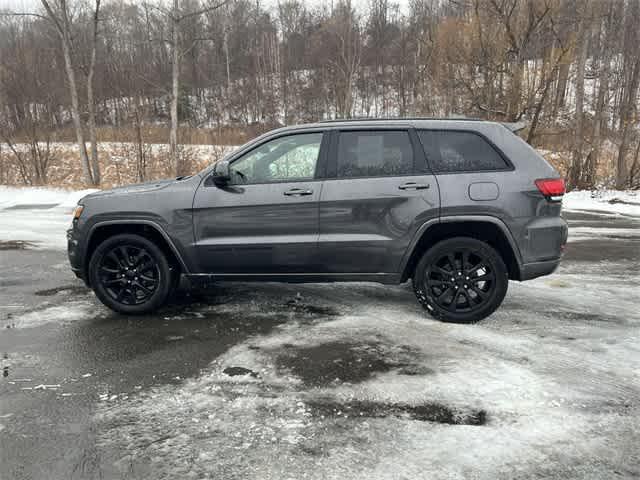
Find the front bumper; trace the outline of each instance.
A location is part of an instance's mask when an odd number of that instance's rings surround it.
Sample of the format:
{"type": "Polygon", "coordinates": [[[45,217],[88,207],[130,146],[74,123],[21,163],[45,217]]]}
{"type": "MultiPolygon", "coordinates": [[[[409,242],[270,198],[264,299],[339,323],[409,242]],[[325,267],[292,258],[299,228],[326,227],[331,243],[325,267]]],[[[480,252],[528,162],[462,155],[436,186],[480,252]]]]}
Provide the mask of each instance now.
{"type": "Polygon", "coordinates": [[[73,227],[67,230],[67,249],[68,257],[71,269],[76,276],[86,282],[83,261],[83,257],[80,242],[76,235],[76,231],[73,227]]]}

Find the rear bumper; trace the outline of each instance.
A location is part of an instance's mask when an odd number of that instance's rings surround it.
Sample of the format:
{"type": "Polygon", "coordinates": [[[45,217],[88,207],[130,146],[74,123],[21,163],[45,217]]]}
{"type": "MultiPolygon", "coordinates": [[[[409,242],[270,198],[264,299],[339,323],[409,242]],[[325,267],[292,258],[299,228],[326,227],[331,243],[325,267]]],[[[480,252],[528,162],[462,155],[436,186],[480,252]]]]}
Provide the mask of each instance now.
{"type": "Polygon", "coordinates": [[[527,224],[524,233],[524,242],[521,242],[523,261],[524,264],[552,261],[560,258],[563,248],[567,241],[568,231],[568,227],[566,221],[561,217],[548,217],[537,217],[527,224]]]}
{"type": "Polygon", "coordinates": [[[561,217],[556,217],[539,217],[530,222],[527,226],[525,234],[525,251],[523,252],[524,262],[521,266],[520,271],[520,280],[524,281],[553,273],[560,264],[562,253],[567,242],[568,234],[568,227],[566,221],[561,217]]]}
{"type": "Polygon", "coordinates": [[[560,258],[556,259],[538,262],[528,263],[522,265],[520,275],[520,280],[523,281],[530,280],[541,276],[548,275],[552,273],[556,270],[560,263],[560,258]]]}

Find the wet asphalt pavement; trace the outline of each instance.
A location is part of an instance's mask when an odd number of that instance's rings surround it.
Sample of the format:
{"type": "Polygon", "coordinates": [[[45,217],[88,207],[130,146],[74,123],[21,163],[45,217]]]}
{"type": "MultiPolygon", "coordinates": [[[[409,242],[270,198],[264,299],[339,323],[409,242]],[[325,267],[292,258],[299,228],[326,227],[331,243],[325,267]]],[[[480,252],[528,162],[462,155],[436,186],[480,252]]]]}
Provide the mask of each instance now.
{"type": "Polygon", "coordinates": [[[123,317],[106,310],[68,269],[65,252],[33,249],[14,244],[0,245],[0,366],[0,479],[94,478],[286,478],[274,465],[282,460],[292,478],[378,478],[508,478],[542,476],[568,478],[638,478],[640,373],[638,297],[640,254],[640,219],[570,212],[571,240],[559,274],[522,285],[512,282],[503,309],[484,322],[472,327],[434,323],[419,310],[408,286],[384,287],[370,284],[338,285],[224,284],[193,294],[183,293],[159,314],[147,317],[123,317]],[[494,461],[460,458],[460,468],[453,468],[454,454],[443,468],[436,459],[427,466],[387,471],[365,452],[394,452],[387,461],[408,463],[395,449],[399,441],[429,457],[419,442],[426,424],[441,428],[503,428],[500,439],[508,432],[509,444],[494,446],[512,452],[494,461]],[[512,410],[488,385],[527,391],[527,377],[534,374],[542,393],[576,402],[558,417],[565,418],[570,432],[573,408],[580,403],[575,426],[586,438],[583,450],[568,454],[561,437],[528,439],[530,432],[508,430],[511,421],[534,404],[534,390],[518,398],[512,410]],[[468,362],[468,351],[495,369],[480,387],[455,374],[446,382],[461,382],[474,399],[464,408],[455,385],[428,391],[435,374],[451,375],[468,362]],[[229,402],[241,402],[243,397],[261,402],[290,397],[293,406],[250,404],[230,412],[229,402]],[[592,409],[603,415],[593,433],[579,428],[592,409]],[[251,432],[256,424],[263,430],[230,450],[226,440],[251,432]],[[559,355],[549,366],[534,358],[539,347],[529,345],[534,337],[541,343],[539,355],[559,355]],[[296,405],[302,409],[300,422],[275,428],[273,421],[297,415],[296,405]],[[229,420],[201,431],[185,427],[186,423],[218,422],[221,416],[229,420]],[[184,407],[191,397],[206,391],[219,396],[184,407]],[[342,415],[369,418],[353,427],[339,422],[342,415]],[[603,449],[595,458],[590,449],[602,445],[615,445],[616,456],[603,449]],[[299,432],[292,441],[277,428],[299,432]],[[379,432],[399,428],[392,439],[379,432]],[[517,455],[508,449],[521,444],[524,451],[517,455]],[[198,408],[210,401],[206,415],[198,408]],[[409,440],[402,436],[407,429],[414,432],[409,440]],[[601,293],[593,286],[602,278],[601,293]],[[405,330],[416,339],[402,339],[405,330]],[[270,420],[258,413],[267,408],[270,420]],[[465,470],[467,462],[479,470],[465,470]],[[569,471],[561,465],[575,462],[569,471]],[[581,288],[582,277],[590,289],[581,288]]]}

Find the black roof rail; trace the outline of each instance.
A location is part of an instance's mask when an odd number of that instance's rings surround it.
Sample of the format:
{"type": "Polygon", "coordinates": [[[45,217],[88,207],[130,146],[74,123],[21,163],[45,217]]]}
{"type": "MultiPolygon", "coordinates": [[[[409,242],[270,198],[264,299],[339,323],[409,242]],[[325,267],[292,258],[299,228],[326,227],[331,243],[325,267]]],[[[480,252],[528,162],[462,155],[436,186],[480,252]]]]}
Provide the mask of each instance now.
{"type": "Polygon", "coordinates": [[[427,120],[456,121],[484,121],[483,119],[458,116],[454,117],[360,117],[356,117],[344,119],[337,119],[321,120],[316,123],[338,123],[372,121],[404,121],[427,120]]]}

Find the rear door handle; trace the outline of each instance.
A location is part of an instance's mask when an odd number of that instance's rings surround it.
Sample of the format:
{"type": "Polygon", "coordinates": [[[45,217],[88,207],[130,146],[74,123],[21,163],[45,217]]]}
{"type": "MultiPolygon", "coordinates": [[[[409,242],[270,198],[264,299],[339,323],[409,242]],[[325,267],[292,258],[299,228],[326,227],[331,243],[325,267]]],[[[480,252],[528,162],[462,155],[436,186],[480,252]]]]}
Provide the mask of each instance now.
{"type": "Polygon", "coordinates": [[[286,196],[305,196],[312,195],[313,191],[309,189],[293,188],[292,189],[285,191],[284,194],[286,196]]]}
{"type": "Polygon", "coordinates": [[[418,190],[427,189],[431,186],[428,184],[423,184],[412,182],[407,182],[407,183],[400,185],[398,188],[402,190],[418,190]]]}

